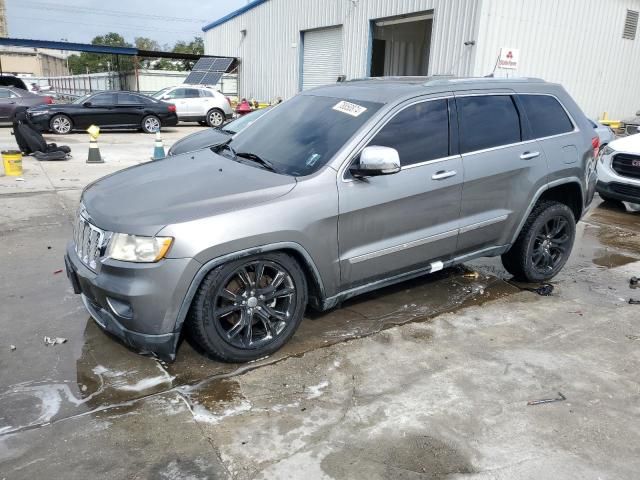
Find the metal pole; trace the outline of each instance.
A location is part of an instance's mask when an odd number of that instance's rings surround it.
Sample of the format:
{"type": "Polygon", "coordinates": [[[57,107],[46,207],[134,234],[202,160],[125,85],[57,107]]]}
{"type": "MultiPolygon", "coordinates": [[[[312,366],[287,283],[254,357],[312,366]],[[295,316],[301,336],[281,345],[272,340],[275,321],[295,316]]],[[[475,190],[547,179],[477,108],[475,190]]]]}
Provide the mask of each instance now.
{"type": "Polygon", "coordinates": [[[139,61],[137,56],[133,56],[135,75],[136,87],[136,91],[139,92],[140,91],[139,84],[139,61]]]}

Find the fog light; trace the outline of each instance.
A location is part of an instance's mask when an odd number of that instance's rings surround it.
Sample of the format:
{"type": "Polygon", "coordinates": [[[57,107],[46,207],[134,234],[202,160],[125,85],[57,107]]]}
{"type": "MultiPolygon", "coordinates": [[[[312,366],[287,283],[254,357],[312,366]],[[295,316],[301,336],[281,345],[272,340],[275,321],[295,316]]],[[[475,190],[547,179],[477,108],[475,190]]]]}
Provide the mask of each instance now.
{"type": "Polygon", "coordinates": [[[128,319],[133,319],[133,311],[131,305],[125,301],[107,297],[106,301],[113,313],[120,317],[128,319]]]}

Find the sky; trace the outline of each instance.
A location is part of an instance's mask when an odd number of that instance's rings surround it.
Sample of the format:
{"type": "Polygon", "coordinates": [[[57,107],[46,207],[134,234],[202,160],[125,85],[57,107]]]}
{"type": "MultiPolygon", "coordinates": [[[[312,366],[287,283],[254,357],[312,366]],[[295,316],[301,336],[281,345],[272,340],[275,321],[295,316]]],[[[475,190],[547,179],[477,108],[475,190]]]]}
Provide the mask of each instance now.
{"type": "Polygon", "coordinates": [[[120,33],[128,42],[133,43],[134,37],[142,36],[157,40],[162,47],[166,44],[170,47],[178,40],[192,40],[194,36],[201,36],[203,26],[245,5],[248,0],[156,0],[152,2],[136,0],[5,0],[9,37],[48,40],[63,40],[73,42],[88,43],[96,36],[111,32],[120,33]]]}

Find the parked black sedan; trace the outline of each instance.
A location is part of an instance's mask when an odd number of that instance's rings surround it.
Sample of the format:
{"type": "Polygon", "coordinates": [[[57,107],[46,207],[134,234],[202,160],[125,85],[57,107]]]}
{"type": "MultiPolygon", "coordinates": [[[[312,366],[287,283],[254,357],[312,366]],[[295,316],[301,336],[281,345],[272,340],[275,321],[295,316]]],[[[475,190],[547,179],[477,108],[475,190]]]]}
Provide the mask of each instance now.
{"type": "Polygon", "coordinates": [[[140,129],[147,133],[153,133],[159,130],[161,126],[170,126],[177,125],[178,121],[175,105],[160,101],[142,94],[130,92],[101,92],[82,97],[69,104],[55,104],[29,108],[28,113],[31,122],[44,131],[48,130],[58,134],[66,134],[75,129],[85,129],[92,125],[96,125],[104,129],[115,128],[119,129],[128,128],[140,129]]]}

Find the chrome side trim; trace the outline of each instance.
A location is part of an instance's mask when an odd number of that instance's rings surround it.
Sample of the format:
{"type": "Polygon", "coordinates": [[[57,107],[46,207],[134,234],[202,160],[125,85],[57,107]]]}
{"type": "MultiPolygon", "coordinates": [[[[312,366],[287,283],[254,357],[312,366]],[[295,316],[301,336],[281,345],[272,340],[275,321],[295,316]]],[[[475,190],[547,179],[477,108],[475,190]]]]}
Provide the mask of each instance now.
{"type": "Polygon", "coordinates": [[[458,235],[458,229],[452,230],[433,235],[409,242],[363,254],[346,259],[352,264],[355,264],[378,257],[397,252],[443,239],[452,237],[458,235]]]}
{"type": "Polygon", "coordinates": [[[464,227],[460,228],[460,234],[466,233],[474,230],[488,226],[505,221],[508,217],[508,214],[505,214],[498,217],[471,224],[464,227]]]}
{"type": "MultiPolygon", "coordinates": [[[[325,298],[322,304],[322,309],[327,310],[334,307],[342,301],[371,291],[418,277],[430,273],[441,270],[433,267],[441,262],[432,262],[427,266],[411,271],[384,278],[359,286],[345,290],[333,296],[325,298]]],[[[468,253],[462,256],[446,261],[442,262],[442,268],[448,268],[454,265],[479,257],[497,255],[503,253],[509,246],[498,246],[496,247],[490,247],[468,253]]]]}
{"type": "Polygon", "coordinates": [[[430,164],[434,164],[442,162],[456,159],[460,158],[460,155],[452,155],[454,156],[449,156],[437,159],[434,159],[418,163],[408,165],[401,167],[401,170],[406,170],[419,167],[430,164]]]}

